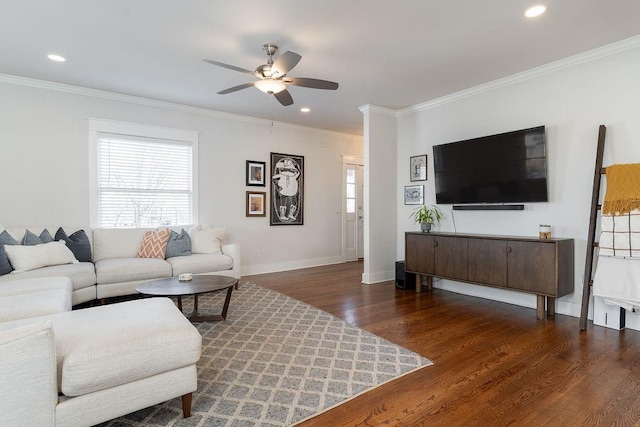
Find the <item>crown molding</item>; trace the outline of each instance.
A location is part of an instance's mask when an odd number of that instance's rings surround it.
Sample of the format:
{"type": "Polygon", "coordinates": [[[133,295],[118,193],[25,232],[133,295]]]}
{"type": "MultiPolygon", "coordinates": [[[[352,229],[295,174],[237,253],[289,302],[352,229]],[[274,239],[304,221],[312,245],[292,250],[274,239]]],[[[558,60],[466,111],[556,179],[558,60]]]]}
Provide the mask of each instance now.
{"type": "Polygon", "coordinates": [[[635,49],[640,48],[640,36],[635,36],[630,38],[594,49],[534,68],[483,84],[460,91],[429,101],[398,110],[396,115],[399,117],[434,108],[466,98],[525,81],[533,79],[572,67],[595,61],[624,52],[635,49]]]}
{"type": "Polygon", "coordinates": [[[363,113],[374,113],[391,117],[396,118],[397,116],[397,110],[392,109],[371,104],[367,104],[360,107],[359,106],[359,110],[363,113]]]}
{"type": "Polygon", "coordinates": [[[0,83],[23,86],[84,96],[98,99],[121,102],[150,107],[211,117],[225,120],[229,120],[265,126],[272,126],[277,128],[310,131],[332,136],[354,140],[363,140],[361,135],[338,132],[329,130],[258,118],[236,114],[223,112],[216,110],[157,100],[136,96],[77,86],[0,73],[0,83]]]}

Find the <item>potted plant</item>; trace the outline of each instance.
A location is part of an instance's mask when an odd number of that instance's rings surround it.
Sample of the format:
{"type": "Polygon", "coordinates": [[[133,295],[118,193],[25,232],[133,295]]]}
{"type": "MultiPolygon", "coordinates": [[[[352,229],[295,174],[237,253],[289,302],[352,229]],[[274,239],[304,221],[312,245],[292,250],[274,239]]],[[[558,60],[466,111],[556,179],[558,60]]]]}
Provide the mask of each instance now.
{"type": "Polygon", "coordinates": [[[410,218],[413,218],[415,222],[420,224],[422,232],[430,232],[432,225],[437,225],[441,220],[446,218],[444,214],[437,206],[433,205],[430,206],[424,205],[411,212],[410,218]]]}

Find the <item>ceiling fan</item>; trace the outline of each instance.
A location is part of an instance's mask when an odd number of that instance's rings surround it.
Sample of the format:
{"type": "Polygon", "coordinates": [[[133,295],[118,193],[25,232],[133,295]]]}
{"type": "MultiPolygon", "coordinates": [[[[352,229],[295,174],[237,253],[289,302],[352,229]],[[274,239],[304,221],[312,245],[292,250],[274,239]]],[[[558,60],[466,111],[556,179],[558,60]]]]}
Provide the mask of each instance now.
{"type": "Polygon", "coordinates": [[[203,59],[204,62],[225,68],[253,75],[259,78],[259,80],[232,87],[218,92],[218,94],[227,94],[247,88],[251,87],[255,87],[266,93],[271,94],[284,106],[293,105],[293,100],[291,95],[286,88],[287,85],[291,85],[317,89],[336,90],[339,85],[334,82],[312,78],[292,77],[287,76],[287,73],[297,65],[301,58],[300,54],[290,51],[286,51],[274,61],[272,56],[278,51],[278,46],[274,44],[264,44],[263,49],[268,56],[268,60],[266,64],[261,65],[253,71],[231,65],[208,59],[203,59]]]}

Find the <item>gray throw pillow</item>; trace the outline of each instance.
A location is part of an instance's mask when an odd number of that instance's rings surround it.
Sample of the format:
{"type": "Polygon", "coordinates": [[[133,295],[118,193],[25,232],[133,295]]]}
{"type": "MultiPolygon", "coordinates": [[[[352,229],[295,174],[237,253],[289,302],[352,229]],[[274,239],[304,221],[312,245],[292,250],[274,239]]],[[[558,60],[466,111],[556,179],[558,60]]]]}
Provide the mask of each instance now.
{"type": "Polygon", "coordinates": [[[32,246],[42,244],[44,243],[41,238],[34,233],[29,230],[26,230],[25,234],[22,239],[21,244],[22,245],[28,246],[32,246]]]}
{"type": "Polygon", "coordinates": [[[84,230],[79,230],[68,236],[61,226],[55,234],[55,241],[64,240],[67,246],[72,252],[78,261],[83,262],[92,262],[91,244],[84,230]]]}
{"type": "Polygon", "coordinates": [[[10,273],[13,269],[9,261],[4,248],[4,245],[17,245],[19,244],[5,229],[0,235],[0,275],[4,275],[10,273]]]}
{"type": "Polygon", "coordinates": [[[172,230],[168,241],[165,255],[165,259],[172,257],[179,256],[184,256],[191,255],[191,242],[189,234],[183,229],[182,229],[180,234],[172,230]]]}
{"type": "Polygon", "coordinates": [[[42,232],[39,237],[41,239],[42,243],[49,243],[55,241],[53,237],[51,235],[49,231],[45,228],[42,232]]]}

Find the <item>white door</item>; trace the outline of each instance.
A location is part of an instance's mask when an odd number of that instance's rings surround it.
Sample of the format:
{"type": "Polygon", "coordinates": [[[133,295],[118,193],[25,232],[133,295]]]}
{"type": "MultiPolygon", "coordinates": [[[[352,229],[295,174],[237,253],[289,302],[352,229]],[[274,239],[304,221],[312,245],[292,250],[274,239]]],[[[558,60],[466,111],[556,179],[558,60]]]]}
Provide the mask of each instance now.
{"type": "Polygon", "coordinates": [[[363,195],[364,169],[362,165],[354,164],[345,164],[344,172],[344,193],[345,197],[344,202],[344,221],[345,239],[344,237],[346,261],[354,261],[364,257],[363,223],[364,222],[363,195]]]}

